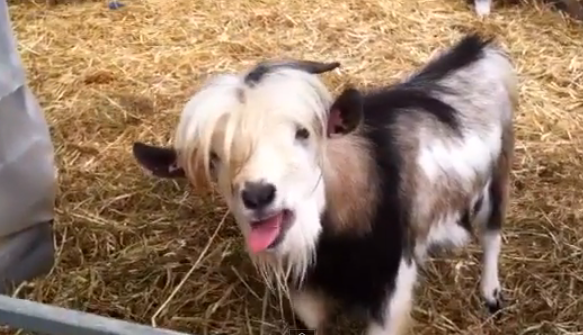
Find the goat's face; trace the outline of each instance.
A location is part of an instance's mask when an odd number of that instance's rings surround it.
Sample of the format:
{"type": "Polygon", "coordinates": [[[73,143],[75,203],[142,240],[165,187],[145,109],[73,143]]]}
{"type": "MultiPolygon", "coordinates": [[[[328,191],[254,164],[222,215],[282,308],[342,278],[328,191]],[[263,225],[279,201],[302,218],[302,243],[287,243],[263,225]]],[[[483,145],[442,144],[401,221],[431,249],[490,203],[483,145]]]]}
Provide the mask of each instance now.
{"type": "Polygon", "coordinates": [[[253,253],[268,252],[283,256],[311,250],[321,229],[319,217],[325,205],[323,186],[321,182],[322,173],[319,162],[321,138],[314,115],[297,110],[284,102],[283,106],[273,106],[263,109],[251,109],[244,112],[245,123],[249,122],[248,127],[240,126],[235,132],[231,155],[242,157],[229,163],[223,150],[218,156],[221,160],[218,177],[219,188],[235,216],[246,239],[249,250],[253,253]]]}
{"type": "MultiPolygon", "coordinates": [[[[234,216],[245,238],[247,247],[253,256],[265,256],[269,259],[286,260],[288,269],[302,277],[313,256],[317,240],[322,229],[320,218],[326,205],[322,166],[325,142],[331,136],[352,131],[361,120],[360,96],[356,90],[346,90],[333,105],[329,92],[317,77],[303,70],[280,66],[250,84],[248,75],[244,77],[226,76],[207,86],[188,103],[182,116],[176,135],[175,147],[180,155],[177,166],[183,166],[170,173],[168,168],[161,169],[166,173],[154,172],[161,176],[186,176],[195,183],[203,175],[217,183],[218,189],[234,216]]],[[[151,163],[154,151],[161,157],[166,149],[165,166],[172,163],[172,149],[155,148],[138,143],[134,148],[134,154],[140,163],[151,171],[161,171],[156,163],[151,163]]]]}

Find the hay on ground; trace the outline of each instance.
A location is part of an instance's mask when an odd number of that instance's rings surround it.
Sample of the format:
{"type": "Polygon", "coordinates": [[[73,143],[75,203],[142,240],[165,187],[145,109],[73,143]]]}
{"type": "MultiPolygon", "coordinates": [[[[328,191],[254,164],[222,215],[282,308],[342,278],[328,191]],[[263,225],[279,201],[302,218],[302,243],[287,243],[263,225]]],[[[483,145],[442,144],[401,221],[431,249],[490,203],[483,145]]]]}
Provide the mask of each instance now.
{"type": "Polygon", "coordinates": [[[483,21],[475,17],[472,7],[461,0],[373,0],[355,1],[301,0],[287,1],[265,0],[124,0],[125,8],[109,10],[105,1],[89,1],[52,6],[21,1],[11,6],[11,14],[32,88],[38,96],[51,126],[60,170],[60,190],[56,224],[57,264],[51,274],[20,289],[19,297],[147,324],[166,301],[156,320],[159,326],[201,334],[280,334],[286,325],[272,296],[263,315],[263,290],[243,251],[237,228],[229,217],[204,255],[200,255],[227,209],[216,199],[204,198],[177,182],[156,180],[145,176],[132,159],[130,148],[134,139],[167,144],[183,104],[207,75],[224,70],[240,70],[262,58],[292,57],[342,62],[341,74],[326,75],[326,81],[336,89],[349,81],[363,88],[393,81],[424,63],[436,48],[448,47],[465,32],[475,29],[497,37],[511,53],[520,74],[520,109],[517,116],[517,158],[514,168],[514,184],[501,267],[508,307],[502,318],[495,323],[487,318],[479,296],[479,249],[473,244],[462,256],[438,258],[430,264],[417,293],[416,334],[438,335],[527,334],[573,334],[583,331],[583,196],[583,145],[580,135],[583,128],[583,25],[565,20],[561,15],[538,6],[494,6],[492,15],[483,21]],[[172,299],[167,299],[199,257],[200,262],[172,299]]]}

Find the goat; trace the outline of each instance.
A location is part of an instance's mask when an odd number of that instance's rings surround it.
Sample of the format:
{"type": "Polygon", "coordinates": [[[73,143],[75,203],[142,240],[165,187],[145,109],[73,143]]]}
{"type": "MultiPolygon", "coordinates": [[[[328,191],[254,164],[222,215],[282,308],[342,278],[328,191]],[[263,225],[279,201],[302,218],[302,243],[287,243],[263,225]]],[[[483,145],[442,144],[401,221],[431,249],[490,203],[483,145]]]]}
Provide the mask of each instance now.
{"type": "Polygon", "coordinates": [[[490,40],[471,33],[434,58],[420,70],[401,82],[366,93],[349,86],[334,99],[317,75],[337,68],[340,64],[302,61],[262,62],[246,73],[221,75],[208,82],[185,106],[175,133],[173,148],[134,142],[133,153],[138,163],[156,176],[167,178],[188,178],[195,188],[202,190],[215,183],[242,231],[250,257],[268,283],[274,282],[287,292],[296,315],[309,328],[320,330],[326,325],[331,309],[337,305],[363,310],[369,321],[367,335],[402,335],[409,327],[414,288],[420,267],[432,246],[462,247],[478,231],[484,253],[481,286],[482,294],[492,313],[500,309],[502,301],[498,269],[502,227],[508,200],[509,178],[514,145],[513,116],[517,103],[517,84],[514,69],[507,55],[490,40]]]}

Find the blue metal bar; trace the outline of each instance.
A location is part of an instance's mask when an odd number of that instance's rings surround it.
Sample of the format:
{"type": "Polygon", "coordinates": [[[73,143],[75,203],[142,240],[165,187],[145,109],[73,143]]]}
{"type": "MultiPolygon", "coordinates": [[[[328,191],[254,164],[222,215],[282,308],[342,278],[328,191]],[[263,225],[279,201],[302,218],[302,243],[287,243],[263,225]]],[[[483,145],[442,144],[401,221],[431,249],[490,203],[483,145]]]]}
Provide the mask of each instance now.
{"type": "Polygon", "coordinates": [[[16,298],[0,295],[0,324],[16,328],[40,333],[50,335],[192,335],[163,329],[156,328],[97,315],[16,298]]]}

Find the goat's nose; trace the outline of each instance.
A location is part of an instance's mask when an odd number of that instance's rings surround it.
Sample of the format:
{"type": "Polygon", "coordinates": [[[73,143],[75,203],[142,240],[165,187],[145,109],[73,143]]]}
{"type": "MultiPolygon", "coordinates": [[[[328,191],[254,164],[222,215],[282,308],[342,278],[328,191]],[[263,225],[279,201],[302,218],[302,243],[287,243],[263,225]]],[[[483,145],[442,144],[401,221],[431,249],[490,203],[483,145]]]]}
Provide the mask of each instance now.
{"type": "Polygon", "coordinates": [[[259,209],[265,207],[271,203],[275,199],[276,189],[274,185],[269,183],[261,182],[246,182],[242,191],[241,195],[243,203],[247,208],[252,209],[259,209]]]}

